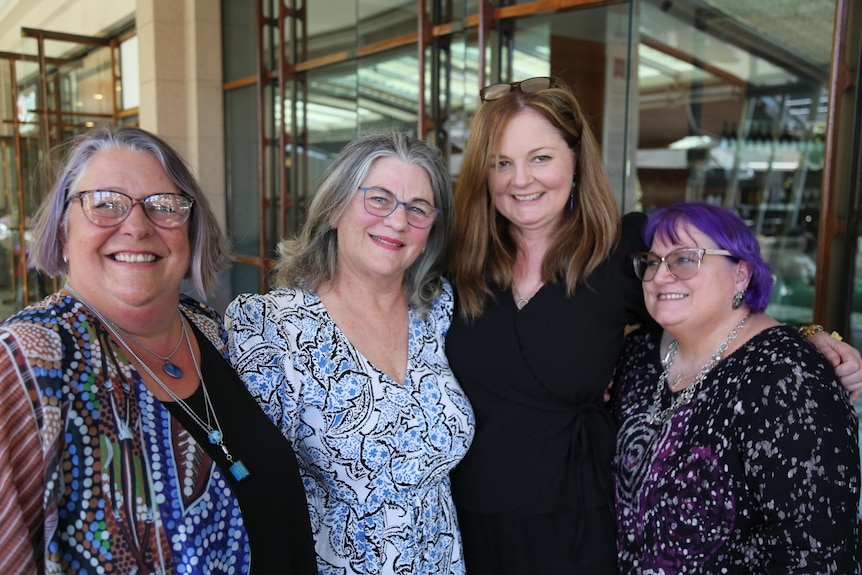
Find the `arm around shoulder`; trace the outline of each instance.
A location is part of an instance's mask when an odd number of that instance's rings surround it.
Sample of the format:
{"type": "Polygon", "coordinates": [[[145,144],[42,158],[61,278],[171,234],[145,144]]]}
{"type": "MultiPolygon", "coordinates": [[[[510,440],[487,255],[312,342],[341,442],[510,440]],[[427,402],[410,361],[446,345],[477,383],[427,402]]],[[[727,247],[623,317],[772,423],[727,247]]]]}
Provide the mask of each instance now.
{"type": "Polygon", "coordinates": [[[856,417],[828,367],[810,347],[799,345],[793,353],[776,354],[762,385],[746,385],[749,397],[743,399],[738,423],[741,453],[748,483],[764,517],[762,527],[755,535],[764,556],[764,573],[828,572],[857,574],[858,502],[860,486],[859,457],[856,417]]]}
{"type": "Polygon", "coordinates": [[[824,356],[830,364],[834,367],[844,389],[850,392],[850,402],[856,401],[862,389],[862,356],[856,348],[842,341],[841,337],[835,332],[828,334],[820,325],[803,325],[798,327],[799,332],[810,340],[824,356]]]}

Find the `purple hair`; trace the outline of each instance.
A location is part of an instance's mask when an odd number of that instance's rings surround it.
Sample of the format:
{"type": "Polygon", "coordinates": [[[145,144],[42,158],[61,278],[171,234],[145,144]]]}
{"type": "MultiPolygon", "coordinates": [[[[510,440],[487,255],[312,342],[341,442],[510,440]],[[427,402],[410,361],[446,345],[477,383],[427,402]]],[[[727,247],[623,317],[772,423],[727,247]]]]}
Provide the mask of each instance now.
{"type": "Polygon", "coordinates": [[[677,227],[681,225],[682,230],[692,226],[709,237],[722,249],[729,251],[733,259],[746,261],[751,271],[750,282],[745,294],[745,301],[753,312],[763,312],[767,307],[774,282],[773,276],[769,268],[762,258],[758,241],[741,218],[731,210],[715,205],[698,202],[677,204],[659,209],[650,216],[644,230],[644,239],[650,247],[656,237],[674,243],[684,243],[677,232],[677,227]]]}

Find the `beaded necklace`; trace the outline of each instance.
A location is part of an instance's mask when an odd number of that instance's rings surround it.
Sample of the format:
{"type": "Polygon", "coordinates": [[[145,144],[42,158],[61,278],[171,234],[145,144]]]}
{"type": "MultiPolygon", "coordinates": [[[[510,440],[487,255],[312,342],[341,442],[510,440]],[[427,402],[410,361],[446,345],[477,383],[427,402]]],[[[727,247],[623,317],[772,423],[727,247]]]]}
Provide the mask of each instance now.
{"type": "Polygon", "coordinates": [[[91,311],[111,332],[116,339],[146,372],[159,387],[174,400],[189,417],[206,432],[209,442],[220,447],[230,465],[229,470],[237,481],[241,481],[249,477],[250,473],[241,460],[234,459],[224,441],[224,435],[204,381],[200,367],[194,353],[182,313],[178,311],[182,325],[182,335],[185,340],[200,382],[204,401],[206,422],[182,399],[165,384],[159,378],[149,366],[142,361],[120,334],[126,332],[109,320],[91,305],[67,283],[65,289],[91,311]]]}

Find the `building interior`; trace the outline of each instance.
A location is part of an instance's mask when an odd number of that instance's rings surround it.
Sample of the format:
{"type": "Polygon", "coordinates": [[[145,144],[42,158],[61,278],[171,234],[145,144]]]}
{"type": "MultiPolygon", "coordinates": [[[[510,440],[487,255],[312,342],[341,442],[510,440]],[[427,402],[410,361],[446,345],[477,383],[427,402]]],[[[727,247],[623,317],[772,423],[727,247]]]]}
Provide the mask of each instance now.
{"type": "Polygon", "coordinates": [[[265,291],[278,240],[298,232],[318,178],[337,152],[357,134],[382,129],[408,130],[443,149],[452,177],[457,179],[463,146],[484,85],[554,75],[573,87],[598,136],[621,212],[644,211],[679,201],[704,200],[736,209],[756,233],[777,280],[768,313],[786,323],[816,322],[846,334],[857,347],[862,339],[862,277],[859,272],[860,77],[859,67],[862,6],[851,0],[414,0],[73,0],[0,0],[0,299],[4,316],[57,289],[57,281],[27,270],[26,257],[33,213],[48,185],[63,142],[94,123],[129,123],[156,132],[176,146],[193,166],[232,243],[236,257],[210,301],[220,311],[238,292],[265,291]]]}

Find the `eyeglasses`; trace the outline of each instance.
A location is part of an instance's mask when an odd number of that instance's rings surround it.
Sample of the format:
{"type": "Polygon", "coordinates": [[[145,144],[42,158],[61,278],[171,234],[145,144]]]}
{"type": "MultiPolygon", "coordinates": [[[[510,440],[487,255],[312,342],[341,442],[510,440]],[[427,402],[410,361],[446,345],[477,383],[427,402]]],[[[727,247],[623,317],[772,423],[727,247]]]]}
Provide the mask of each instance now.
{"type": "Polygon", "coordinates": [[[141,204],[143,211],[153,224],[160,227],[169,229],[181,227],[189,219],[194,200],[185,195],[169,193],[152,194],[142,199],[135,199],[122,192],[110,190],[88,190],[75,193],[69,197],[69,203],[76,198],[80,201],[83,211],[88,220],[99,227],[109,227],[117,225],[126,220],[136,204],[141,204]]]}
{"type": "Polygon", "coordinates": [[[426,228],[431,226],[442,210],[424,201],[418,201],[406,202],[398,200],[393,194],[383,189],[374,187],[360,187],[364,195],[364,205],[367,212],[372,215],[380,217],[386,217],[390,215],[402,204],[405,208],[408,224],[416,228],[426,228]]]}
{"type": "Polygon", "coordinates": [[[484,102],[499,99],[512,92],[517,90],[527,94],[558,87],[558,83],[555,77],[534,77],[519,82],[507,83],[498,83],[487,86],[480,90],[480,99],[484,102]]]}
{"type": "Polygon", "coordinates": [[[696,248],[679,248],[662,257],[650,252],[641,252],[633,254],[632,259],[635,274],[641,281],[646,282],[653,280],[658,272],[661,263],[665,263],[669,273],[678,280],[689,280],[697,275],[704,255],[711,255],[734,256],[728,250],[696,248]]]}

